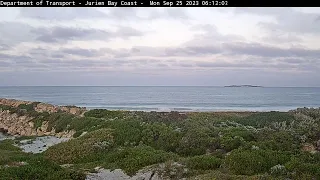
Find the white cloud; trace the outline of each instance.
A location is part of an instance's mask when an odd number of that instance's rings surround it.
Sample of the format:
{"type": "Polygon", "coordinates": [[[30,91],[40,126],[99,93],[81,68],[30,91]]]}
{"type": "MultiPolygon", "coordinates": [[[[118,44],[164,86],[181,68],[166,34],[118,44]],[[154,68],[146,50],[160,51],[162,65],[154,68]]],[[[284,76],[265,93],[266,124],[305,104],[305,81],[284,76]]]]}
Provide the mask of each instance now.
{"type": "MultiPolygon", "coordinates": [[[[92,78],[113,77],[113,74],[119,74],[119,83],[125,85],[134,79],[136,83],[146,82],[146,76],[151,75],[157,78],[150,78],[150,85],[154,85],[166,83],[171,84],[182,82],[189,85],[220,85],[229,81],[234,84],[231,76],[236,76],[240,83],[255,83],[275,86],[285,83],[296,86],[307,84],[320,87],[319,81],[312,81],[319,77],[320,65],[320,14],[319,8],[225,8],[221,9],[203,8],[57,8],[9,8],[0,12],[0,74],[2,78],[9,77],[14,73],[22,79],[29,77],[36,77],[38,82],[43,82],[43,78],[53,76],[54,71],[58,77],[65,73],[70,76],[69,80],[76,78],[79,73],[85,73],[92,78]],[[222,76],[211,82],[209,76],[222,76]]],[[[10,85],[18,85],[24,81],[17,79],[17,81],[3,81],[10,85]]],[[[98,79],[94,84],[112,85],[98,79]]],[[[70,83],[62,79],[61,85],[70,83]]],[[[27,79],[28,83],[32,85],[33,81],[27,79]]],[[[85,79],[84,85],[90,83],[85,79]]]]}

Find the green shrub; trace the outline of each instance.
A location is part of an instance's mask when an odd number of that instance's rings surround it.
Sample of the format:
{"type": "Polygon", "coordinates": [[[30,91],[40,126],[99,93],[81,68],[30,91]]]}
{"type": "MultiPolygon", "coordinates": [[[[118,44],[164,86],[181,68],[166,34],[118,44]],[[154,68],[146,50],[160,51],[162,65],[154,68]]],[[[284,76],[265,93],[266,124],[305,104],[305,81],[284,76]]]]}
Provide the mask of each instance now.
{"type": "Polygon", "coordinates": [[[125,120],[116,120],[108,121],[104,122],[102,127],[112,129],[113,131],[114,141],[116,145],[121,146],[135,146],[139,144],[141,140],[142,136],[143,127],[141,121],[134,119],[127,119],[125,120]]]}
{"type": "Polygon", "coordinates": [[[50,115],[47,120],[49,123],[48,130],[51,131],[54,126],[55,130],[56,133],[61,132],[68,129],[68,127],[72,121],[76,118],[78,118],[74,116],[76,115],[65,113],[54,113],[50,115]]]}
{"type": "Polygon", "coordinates": [[[257,139],[257,133],[252,131],[253,130],[248,130],[244,128],[236,127],[228,127],[230,128],[226,128],[222,130],[224,136],[235,137],[240,137],[245,141],[249,142],[252,141],[256,141],[257,139]]]}
{"type": "Polygon", "coordinates": [[[92,159],[92,154],[96,154],[107,151],[113,147],[113,137],[110,129],[100,129],[95,131],[88,133],[83,136],[76,139],[73,139],[69,141],[61,143],[51,147],[46,151],[44,152],[45,156],[55,162],[63,164],[76,163],[81,163],[93,161],[96,159],[92,159]]]}
{"type": "Polygon", "coordinates": [[[299,108],[295,110],[291,111],[292,112],[297,113],[301,113],[308,116],[312,117],[314,119],[319,119],[320,117],[320,107],[318,108],[308,108],[304,107],[306,108],[299,108]]]}
{"type": "Polygon", "coordinates": [[[194,129],[189,131],[181,138],[181,139],[179,143],[179,148],[178,146],[177,152],[182,155],[187,156],[201,155],[206,153],[207,149],[211,148],[211,146],[213,143],[213,138],[212,138],[206,133],[202,131],[200,130],[202,129],[194,129]]]}
{"type": "Polygon", "coordinates": [[[235,121],[239,123],[247,126],[251,126],[259,128],[267,127],[272,126],[273,123],[276,122],[285,122],[288,124],[294,120],[294,119],[293,115],[287,112],[263,112],[259,113],[256,113],[246,117],[242,117],[235,120],[235,121]]]}
{"type": "Polygon", "coordinates": [[[240,175],[251,175],[268,172],[270,169],[272,167],[279,164],[284,164],[290,160],[291,156],[290,154],[281,152],[266,150],[242,150],[238,149],[240,150],[235,150],[231,152],[231,154],[226,157],[226,163],[229,169],[234,173],[240,175]]]}
{"type": "Polygon", "coordinates": [[[110,119],[117,118],[123,118],[125,116],[126,112],[124,111],[112,111],[104,109],[95,109],[88,111],[84,113],[85,118],[86,117],[103,118],[109,119],[112,118],[110,119]]]}
{"type": "Polygon", "coordinates": [[[315,153],[305,152],[300,152],[300,153],[296,155],[297,162],[298,161],[302,163],[309,163],[316,164],[320,163],[320,154],[319,152],[315,153]]]}
{"type": "Polygon", "coordinates": [[[284,165],[283,165],[277,164],[279,165],[276,165],[270,168],[270,174],[275,177],[284,176],[287,174],[287,171],[284,165]]]}
{"type": "Polygon", "coordinates": [[[222,137],[220,141],[221,145],[224,150],[229,151],[236,149],[243,145],[245,145],[245,142],[243,138],[238,136],[233,137],[229,136],[226,136],[222,137]]]}
{"type": "Polygon", "coordinates": [[[320,179],[320,166],[319,162],[315,164],[310,163],[306,163],[299,161],[299,159],[294,158],[289,162],[285,164],[285,166],[291,173],[291,178],[296,179],[320,179]]]}
{"type": "Polygon", "coordinates": [[[132,147],[113,151],[105,154],[101,160],[104,162],[103,166],[107,168],[111,168],[110,167],[123,169],[128,175],[132,175],[142,168],[151,165],[164,162],[173,159],[177,160],[178,156],[176,154],[172,153],[168,153],[164,151],[160,150],[155,150],[154,148],[147,146],[138,146],[136,147],[132,147]]]}
{"type": "Polygon", "coordinates": [[[0,110],[5,111],[3,110],[8,110],[11,111],[9,110],[13,109],[13,107],[1,104],[0,105],[0,110]]]}
{"type": "Polygon", "coordinates": [[[219,168],[222,162],[222,160],[213,156],[209,155],[202,155],[198,156],[190,157],[187,161],[187,167],[188,167],[192,169],[206,170],[210,170],[219,168]]]}
{"type": "Polygon", "coordinates": [[[24,179],[28,180],[41,179],[47,179],[51,180],[58,179],[67,179],[72,180],[70,179],[78,180],[85,179],[85,175],[83,173],[62,168],[58,165],[49,160],[43,158],[42,154],[36,154],[26,153],[22,152],[19,148],[13,145],[14,141],[12,140],[5,140],[0,142],[0,180],[24,179]]]}
{"type": "Polygon", "coordinates": [[[179,145],[179,140],[181,139],[182,133],[181,133],[177,131],[173,128],[163,123],[154,123],[150,124],[146,124],[144,127],[143,125],[144,130],[142,132],[142,140],[143,144],[153,147],[156,149],[161,149],[167,151],[176,152],[179,145]]]}
{"type": "Polygon", "coordinates": [[[16,151],[20,151],[21,150],[20,148],[13,145],[14,144],[14,140],[8,139],[0,141],[0,150],[16,151]]]}
{"type": "Polygon", "coordinates": [[[35,157],[27,159],[26,163],[28,163],[26,165],[14,166],[9,167],[0,169],[0,179],[4,180],[21,179],[27,180],[42,179],[54,180],[58,179],[79,180],[84,180],[85,178],[85,174],[78,172],[65,169],[62,168],[58,165],[42,158],[43,157],[35,157]]]}
{"type": "Polygon", "coordinates": [[[293,135],[291,132],[285,131],[271,131],[267,130],[265,131],[260,131],[258,140],[257,141],[255,144],[257,146],[263,149],[267,149],[279,151],[299,151],[300,146],[300,141],[297,136],[293,135]]]}
{"type": "Polygon", "coordinates": [[[73,118],[69,123],[68,131],[72,129],[76,131],[76,133],[74,136],[74,137],[78,137],[79,136],[84,132],[89,132],[95,130],[100,129],[104,121],[100,119],[95,118],[81,117],[75,117],[77,118],[73,118]]]}
{"type": "Polygon", "coordinates": [[[27,110],[28,111],[34,111],[34,104],[20,104],[18,107],[18,108],[27,110]]]}

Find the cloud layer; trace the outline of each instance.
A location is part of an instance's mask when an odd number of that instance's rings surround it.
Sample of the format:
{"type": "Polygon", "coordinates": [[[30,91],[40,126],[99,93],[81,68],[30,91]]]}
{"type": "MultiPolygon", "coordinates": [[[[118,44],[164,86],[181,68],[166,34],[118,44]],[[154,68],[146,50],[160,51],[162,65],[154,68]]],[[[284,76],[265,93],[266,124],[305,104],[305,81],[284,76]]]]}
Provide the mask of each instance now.
{"type": "Polygon", "coordinates": [[[216,11],[211,8],[101,8],[11,8],[0,13],[0,85],[217,85],[240,84],[258,84],[268,86],[320,86],[320,54],[320,8],[227,8],[216,11]]]}

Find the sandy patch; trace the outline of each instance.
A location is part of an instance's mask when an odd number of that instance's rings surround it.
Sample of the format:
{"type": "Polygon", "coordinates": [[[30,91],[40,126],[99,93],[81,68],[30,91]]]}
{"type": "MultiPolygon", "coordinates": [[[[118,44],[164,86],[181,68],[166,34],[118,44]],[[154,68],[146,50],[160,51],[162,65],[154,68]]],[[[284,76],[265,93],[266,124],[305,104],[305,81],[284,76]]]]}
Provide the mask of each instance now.
{"type": "Polygon", "coordinates": [[[143,172],[139,172],[134,176],[131,177],[126,174],[120,169],[116,169],[112,171],[107,169],[99,169],[97,171],[99,172],[95,173],[91,173],[87,175],[86,180],[141,180],[145,179],[152,180],[161,180],[161,178],[159,178],[158,174],[151,171],[143,172]]]}
{"type": "Polygon", "coordinates": [[[17,146],[21,148],[24,152],[31,153],[40,153],[46,150],[50,147],[59,143],[68,141],[71,138],[60,138],[52,136],[46,136],[42,137],[38,137],[35,139],[29,139],[20,141],[20,142],[17,146]]]}

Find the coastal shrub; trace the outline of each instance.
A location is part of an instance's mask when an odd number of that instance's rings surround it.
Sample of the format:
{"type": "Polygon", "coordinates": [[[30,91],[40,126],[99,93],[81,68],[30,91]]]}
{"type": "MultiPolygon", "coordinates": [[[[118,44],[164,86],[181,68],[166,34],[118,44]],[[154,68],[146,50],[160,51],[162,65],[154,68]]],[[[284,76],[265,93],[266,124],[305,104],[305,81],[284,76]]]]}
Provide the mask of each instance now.
{"type": "Polygon", "coordinates": [[[106,128],[112,129],[113,131],[114,141],[116,145],[121,146],[133,146],[138,145],[141,140],[143,128],[143,125],[141,121],[134,119],[128,119],[122,120],[118,119],[120,120],[113,120],[105,121],[101,127],[106,128]]]}
{"type": "Polygon", "coordinates": [[[32,120],[34,123],[35,128],[41,127],[41,126],[45,120],[46,121],[48,122],[48,126],[47,131],[51,131],[54,127],[56,132],[60,132],[66,129],[68,124],[72,121],[75,116],[71,114],[60,112],[55,113],[41,112],[35,112],[37,113],[33,115],[30,117],[34,117],[32,120]]]}
{"type": "Polygon", "coordinates": [[[201,156],[197,156],[191,157],[189,158],[186,163],[188,168],[199,170],[211,170],[219,168],[222,162],[222,160],[213,156],[209,155],[199,155],[201,156]]]}
{"type": "Polygon", "coordinates": [[[259,135],[257,142],[256,141],[255,145],[263,149],[277,150],[282,151],[299,151],[301,144],[300,146],[300,142],[299,137],[296,136],[290,132],[286,131],[272,131],[266,130],[260,132],[259,135]]]}
{"type": "Polygon", "coordinates": [[[30,117],[35,117],[40,113],[35,111],[35,107],[41,102],[33,102],[29,104],[21,104],[16,108],[15,108],[14,112],[18,114],[19,116],[26,115],[30,117]]]}
{"type": "MultiPolygon", "coordinates": [[[[14,144],[14,140],[8,139],[6,140],[4,140],[0,141],[0,165],[4,165],[8,163],[12,157],[17,156],[21,153],[21,149],[13,145],[14,144]]],[[[1,166],[0,168],[1,170],[1,166]]]]}
{"type": "Polygon", "coordinates": [[[315,164],[311,163],[303,162],[299,161],[299,159],[295,158],[289,162],[285,164],[286,169],[291,172],[290,177],[294,179],[320,179],[320,166],[319,162],[315,164]]]}
{"type": "Polygon", "coordinates": [[[43,122],[48,120],[51,115],[52,114],[50,114],[47,112],[38,112],[38,113],[32,116],[33,117],[32,121],[34,124],[34,128],[38,128],[41,127],[43,122]]]}
{"type": "Polygon", "coordinates": [[[179,158],[178,157],[177,155],[173,153],[169,153],[161,150],[155,150],[154,148],[147,146],[142,145],[142,146],[133,147],[117,150],[107,153],[106,154],[103,159],[104,162],[103,165],[106,168],[110,168],[110,167],[123,169],[128,175],[132,175],[142,168],[151,165],[164,162],[170,160],[179,158]]]}
{"type": "Polygon", "coordinates": [[[297,161],[305,163],[320,164],[320,152],[315,153],[305,152],[300,152],[300,153],[296,155],[296,157],[297,161]]]}
{"type": "Polygon", "coordinates": [[[0,142],[0,180],[23,179],[29,180],[40,179],[48,179],[52,180],[57,179],[69,179],[80,180],[85,179],[85,175],[83,173],[62,168],[58,165],[47,159],[44,159],[41,154],[37,154],[25,153],[21,151],[21,149],[13,145],[15,140],[4,140],[0,142]]]}
{"type": "Polygon", "coordinates": [[[140,119],[144,122],[149,123],[155,123],[153,122],[159,123],[163,123],[167,125],[179,125],[188,117],[184,114],[182,114],[178,112],[172,111],[170,112],[132,112],[132,116],[133,116],[140,119]]]}
{"type": "Polygon", "coordinates": [[[6,139],[1,141],[0,142],[0,150],[15,151],[19,151],[22,150],[18,147],[13,145],[14,144],[14,140],[10,139],[6,139]]]}
{"type": "Polygon", "coordinates": [[[0,110],[3,110],[1,111],[6,110],[10,110],[11,107],[6,105],[0,104],[0,110]]]}
{"type": "Polygon", "coordinates": [[[251,130],[246,129],[241,127],[232,127],[228,128],[225,128],[222,130],[223,136],[236,137],[241,137],[244,141],[248,141],[248,142],[252,141],[256,141],[257,137],[256,138],[257,134],[257,133],[251,130]]]}
{"type": "Polygon", "coordinates": [[[231,151],[247,144],[248,144],[248,142],[256,141],[257,139],[257,132],[253,131],[254,130],[249,130],[243,127],[229,127],[229,126],[224,128],[220,128],[219,139],[220,147],[227,151],[231,151]]]}
{"type": "Polygon", "coordinates": [[[204,120],[208,122],[216,123],[228,121],[228,120],[232,121],[233,119],[244,118],[251,115],[251,114],[255,114],[252,112],[194,112],[189,114],[188,115],[188,119],[198,119],[203,121],[204,120]]]}
{"type": "Polygon", "coordinates": [[[268,172],[270,168],[278,164],[284,164],[290,160],[291,156],[289,153],[280,152],[276,151],[264,150],[242,150],[238,149],[233,151],[232,150],[231,154],[226,157],[226,161],[225,161],[227,166],[234,174],[243,175],[251,175],[268,172]]]}
{"type": "Polygon", "coordinates": [[[34,122],[34,126],[37,128],[41,126],[44,121],[48,121],[48,126],[47,131],[51,131],[53,127],[54,128],[56,133],[59,132],[67,130],[74,130],[78,133],[74,136],[76,137],[80,136],[83,132],[88,131],[96,130],[100,128],[97,127],[102,125],[103,120],[95,118],[82,117],[78,117],[74,115],[63,112],[53,113],[49,114],[48,112],[42,112],[37,115],[32,121],[34,122]]]}
{"type": "Polygon", "coordinates": [[[151,124],[147,124],[143,126],[144,130],[142,132],[142,140],[143,144],[153,147],[156,149],[161,149],[167,151],[176,152],[178,147],[179,147],[179,142],[181,138],[182,134],[181,132],[177,131],[172,127],[165,125],[167,124],[161,123],[153,123],[151,124]]]}
{"type": "Polygon", "coordinates": [[[279,180],[267,174],[257,175],[248,176],[246,175],[235,175],[228,172],[226,172],[218,170],[212,170],[214,171],[209,171],[208,173],[197,175],[189,178],[187,179],[194,180],[279,180]]]}
{"type": "Polygon", "coordinates": [[[17,107],[8,106],[4,105],[0,105],[0,109],[3,110],[1,111],[8,110],[10,114],[17,114],[19,116],[26,115],[27,113],[28,112],[24,109],[21,109],[17,107]]]}
{"type": "Polygon", "coordinates": [[[271,175],[276,177],[281,176],[282,176],[286,175],[287,171],[284,165],[283,165],[277,164],[279,165],[276,165],[270,168],[270,173],[271,175]]]}
{"type": "Polygon", "coordinates": [[[55,132],[58,133],[68,129],[68,126],[69,128],[71,122],[76,118],[78,118],[75,115],[63,112],[59,112],[57,113],[53,113],[46,117],[46,121],[48,121],[49,122],[47,131],[51,131],[53,127],[54,129],[55,127],[55,132]]]}
{"type": "Polygon", "coordinates": [[[84,117],[76,117],[71,120],[67,129],[69,130],[73,130],[72,129],[76,131],[76,133],[74,136],[74,137],[78,137],[79,136],[84,132],[88,132],[96,130],[101,128],[102,125],[104,121],[100,119],[96,118],[84,117]]]}
{"type": "Polygon", "coordinates": [[[149,146],[141,145],[134,147],[127,147],[125,148],[121,147],[115,148],[109,151],[101,151],[97,153],[92,153],[85,158],[89,161],[75,162],[81,164],[77,165],[79,167],[87,162],[92,165],[91,168],[98,166],[100,166],[106,169],[121,169],[129,175],[133,175],[139,170],[147,166],[154,165],[159,163],[163,163],[169,160],[178,160],[179,156],[173,153],[169,153],[162,150],[157,150],[149,146]]]}
{"type": "Polygon", "coordinates": [[[189,175],[187,174],[190,174],[190,170],[189,172],[188,169],[185,164],[179,163],[181,162],[177,162],[174,160],[170,160],[163,163],[161,164],[161,168],[158,172],[160,176],[164,179],[171,179],[175,180],[186,179],[185,177],[189,175]]]}
{"type": "Polygon", "coordinates": [[[268,127],[272,125],[272,123],[277,122],[285,122],[288,124],[294,120],[294,119],[293,115],[287,112],[262,112],[260,113],[256,113],[246,117],[243,117],[235,119],[234,121],[247,126],[251,126],[259,128],[268,127]]]}
{"type": "Polygon", "coordinates": [[[229,151],[236,149],[243,145],[245,145],[245,142],[243,138],[239,136],[233,136],[235,137],[229,136],[223,136],[220,140],[221,145],[224,150],[229,151]]]}
{"type": "Polygon", "coordinates": [[[55,162],[63,164],[75,163],[86,162],[94,160],[87,157],[92,157],[91,154],[93,154],[107,151],[113,147],[114,143],[112,134],[110,129],[98,129],[100,130],[93,131],[84,135],[84,136],[65,142],[56,145],[51,147],[44,152],[45,156],[55,162]]]}
{"type": "Polygon", "coordinates": [[[295,132],[301,136],[305,136],[307,138],[318,140],[317,138],[319,138],[320,126],[320,121],[316,119],[315,120],[312,116],[306,115],[304,114],[299,112],[299,113],[294,114],[295,120],[293,124],[293,125],[295,132]]]}
{"type": "Polygon", "coordinates": [[[184,133],[188,133],[186,132],[192,131],[195,129],[200,130],[198,131],[202,131],[205,133],[209,135],[212,133],[214,133],[213,129],[215,128],[215,120],[209,119],[205,117],[207,116],[201,117],[203,116],[198,117],[194,116],[191,119],[190,117],[185,121],[184,121],[182,125],[181,124],[183,134],[184,133]]]}
{"type": "Polygon", "coordinates": [[[294,113],[299,113],[312,117],[314,119],[319,119],[320,117],[320,107],[318,108],[309,108],[303,107],[305,108],[298,108],[295,110],[290,111],[294,113]]]}
{"type": "Polygon", "coordinates": [[[34,111],[34,107],[37,105],[33,103],[30,104],[20,104],[18,107],[18,108],[27,110],[28,111],[34,111]]]}
{"type": "Polygon", "coordinates": [[[88,111],[84,113],[84,116],[87,117],[102,118],[109,119],[120,118],[120,119],[124,117],[126,112],[124,111],[113,110],[113,111],[108,110],[104,109],[95,109],[88,111]]]}
{"type": "Polygon", "coordinates": [[[27,158],[25,162],[24,163],[20,162],[12,162],[10,166],[5,168],[0,168],[0,179],[6,180],[13,179],[22,179],[26,180],[43,179],[54,180],[59,179],[80,180],[84,180],[85,178],[85,174],[75,171],[64,169],[58,165],[54,163],[39,156],[34,156],[30,158],[27,158]]]}
{"type": "Polygon", "coordinates": [[[185,156],[190,156],[201,155],[206,153],[207,149],[210,149],[213,143],[213,138],[212,138],[206,133],[198,129],[194,129],[189,131],[180,139],[179,146],[177,150],[178,154],[185,156]]]}

